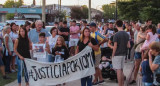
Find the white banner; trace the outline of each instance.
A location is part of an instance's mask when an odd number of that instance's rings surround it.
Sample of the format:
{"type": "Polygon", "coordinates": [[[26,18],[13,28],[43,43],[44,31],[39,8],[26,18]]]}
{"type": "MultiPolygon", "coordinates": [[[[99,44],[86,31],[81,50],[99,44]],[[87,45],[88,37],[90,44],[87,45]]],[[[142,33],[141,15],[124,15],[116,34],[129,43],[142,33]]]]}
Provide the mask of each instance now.
{"type": "Polygon", "coordinates": [[[43,62],[39,62],[29,59],[25,59],[25,61],[29,77],[29,82],[30,86],[41,86],[54,85],[61,84],[67,82],[72,81],[95,74],[95,69],[92,57],[92,50],[91,48],[87,46],[86,48],[76,55],[72,57],[71,57],[63,62],[59,63],[52,63],[46,62],[48,63],[43,62]]]}

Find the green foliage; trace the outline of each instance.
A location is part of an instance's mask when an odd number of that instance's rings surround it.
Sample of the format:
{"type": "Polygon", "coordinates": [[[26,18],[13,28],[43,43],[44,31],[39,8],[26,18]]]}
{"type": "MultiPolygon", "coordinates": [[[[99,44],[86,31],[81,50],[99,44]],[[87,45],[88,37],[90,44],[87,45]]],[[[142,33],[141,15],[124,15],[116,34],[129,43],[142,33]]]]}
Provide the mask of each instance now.
{"type": "Polygon", "coordinates": [[[13,0],[7,0],[4,4],[4,8],[12,8],[15,4],[13,0]]]}
{"type": "Polygon", "coordinates": [[[12,13],[8,13],[6,16],[8,20],[13,19],[14,18],[14,14],[12,13]]]}
{"type": "Polygon", "coordinates": [[[141,17],[142,21],[146,21],[148,19],[152,19],[153,23],[157,23],[160,22],[160,8],[144,7],[140,13],[140,19],[141,17]]]}
{"type": "Polygon", "coordinates": [[[119,19],[132,20],[134,21],[141,20],[144,22],[145,21],[148,19],[152,19],[153,21],[153,23],[158,23],[160,19],[160,0],[131,0],[133,1],[125,2],[118,2],[118,11],[119,19]]]}
{"type": "Polygon", "coordinates": [[[83,19],[87,19],[88,17],[88,9],[86,5],[81,6],[83,7],[77,7],[75,6],[71,8],[71,18],[79,20],[83,19]]]}
{"type": "Polygon", "coordinates": [[[58,18],[59,16],[60,20],[64,20],[62,19],[65,18],[66,12],[59,12],[58,18]]]}
{"type": "Polygon", "coordinates": [[[18,2],[14,2],[14,0],[6,0],[5,4],[4,2],[4,7],[7,8],[18,7],[22,6],[24,2],[22,1],[24,0],[18,0],[18,2]]]}
{"type": "Polygon", "coordinates": [[[104,11],[104,17],[110,19],[114,19],[115,18],[115,14],[116,8],[114,5],[110,5],[106,4],[102,6],[102,10],[104,11]]]}
{"type": "Polygon", "coordinates": [[[82,8],[83,17],[81,18],[86,19],[88,18],[88,7],[85,5],[83,5],[82,8]]]}

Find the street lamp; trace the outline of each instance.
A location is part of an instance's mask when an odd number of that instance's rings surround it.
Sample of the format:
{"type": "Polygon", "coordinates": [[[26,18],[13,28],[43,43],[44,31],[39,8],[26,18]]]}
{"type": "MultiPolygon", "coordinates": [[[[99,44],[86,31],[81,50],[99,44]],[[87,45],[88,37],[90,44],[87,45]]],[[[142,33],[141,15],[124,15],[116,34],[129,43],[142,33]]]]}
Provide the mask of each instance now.
{"type": "Polygon", "coordinates": [[[113,20],[114,18],[114,13],[112,13],[113,15],[113,20]]]}
{"type": "Polygon", "coordinates": [[[91,0],[89,0],[89,5],[88,16],[89,18],[88,19],[90,24],[91,20],[91,0]]]}

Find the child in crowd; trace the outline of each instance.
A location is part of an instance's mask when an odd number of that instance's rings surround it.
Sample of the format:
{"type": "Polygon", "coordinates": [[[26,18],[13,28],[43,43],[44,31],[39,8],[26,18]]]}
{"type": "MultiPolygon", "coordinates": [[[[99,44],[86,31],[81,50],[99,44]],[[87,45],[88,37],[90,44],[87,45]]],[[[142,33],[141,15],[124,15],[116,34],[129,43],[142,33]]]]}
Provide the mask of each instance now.
{"type": "Polygon", "coordinates": [[[152,43],[152,42],[157,40],[158,39],[158,35],[156,33],[156,27],[152,25],[150,25],[148,26],[146,32],[147,30],[147,34],[146,39],[141,49],[141,51],[143,51],[149,49],[149,44],[152,43]]]}
{"type": "Polygon", "coordinates": [[[45,36],[46,38],[45,33],[40,33],[39,36],[39,40],[38,44],[44,44],[44,46],[43,50],[44,48],[46,53],[47,51],[46,58],[37,58],[37,61],[46,62],[48,62],[48,53],[51,53],[50,50],[49,44],[47,42],[46,44],[46,40],[45,36]]]}
{"type": "Polygon", "coordinates": [[[102,56],[102,60],[100,65],[99,66],[99,67],[102,71],[102,69],[107,67],[111,64],[108,62],[112,60],[110,59],[109,59],[104,56],[102,56]]]}
{"type": "Polygon", "coordinates": [[[143,57],[144,58],[140,67],[140,70],[142,74],[142,78],[143,86],[152,86],[153,82],[153,74],[150,68],[149,63],[149,58],[148,54],[149,50],[147,50],[147,53],[146,51],[143,57]]]}
{"type": "Polygon", "coordinates": [[[69,56],[69,52],[66,45],[63,37],[61,36],[59,36],[56,43],[55,48],[52,49],[52,53],[55,57],[55,61],[53,62],[60,62],[66,60],[69,56]]]}
{"type": "MultiPolygon", "coordinates": [[[[55,57],[55,61],[53,61],[57,63],[58,62],[62,62],[67,59],[68,59],[69,55],[69,50],[68,50],[63,37],[61,36],[59,36],[56,43],[55,47],[52,49],[52,53],[55,57]]],[[[62,84],[65,86],[65,83],[62,84]]],[[[58,85],[56,86],[61,86],[59,85],[58,85]]]]}

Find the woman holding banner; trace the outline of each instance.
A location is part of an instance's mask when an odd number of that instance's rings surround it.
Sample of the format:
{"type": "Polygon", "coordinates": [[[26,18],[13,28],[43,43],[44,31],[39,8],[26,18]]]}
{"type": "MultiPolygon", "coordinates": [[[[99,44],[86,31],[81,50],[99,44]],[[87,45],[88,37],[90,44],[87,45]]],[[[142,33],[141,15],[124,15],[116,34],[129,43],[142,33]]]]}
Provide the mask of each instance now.
{"type": "Polygon", "coordinates": [[[19,36],[15,41],[14,47],[14,51],[18,57],[19,57],[17,62],[18,66],[18,76],[17,74],[18,78],[17,76],[18,80],[19,86],[21,86],[21,80],[22,74],[21,76],[23,68],[24,68],[24,74],[25,78],[26,86],[29,86],[28,80],[28,76],[26,66],[24,60],[26,58],[31,58],[30,55],[30,51],[29,51],[31,48],[31,43],[28,38],[27,33],[27,32],[26,28],[22,27],[24,28],[20,28],[19,35],[19,36]]]}
{"type": "MultiPolygon", "coordinates": [[[[67,59],[68,59],[69,55],[69,51],[65,43],[65,41],[63,37],[61,36],[60,35],[57,39],[57,41],[55,46],[52,50],[52,53],[55,57],[55,61],[53,61],[57,63],[58,62],[62,62],[67,59]]],[[[63,83],[63,86],[65,86],[65,83],[63,83]]],[[[61,85],[56,85],[59,86],[61,85]]]]}
{"type": "MultiPolygon", "coordinates": [[[[78,42],[76,52],[76,54],[82,51],[86,46],[90,46],[92,49],[93,50],[92,55],[93,59],[95,59],[94,51],[97,51],[98,50],[98,46],[96,40],[90,36],[90,32],[89,28],[85,27],[82,32],[80,39],[78,42]]],[[[86,86],[86,82],[87,84],[87,86],[92,86],[92,76],[88,76],[81,79],[81,86],[86,86]]]]}
{"type": "Polygon", "coordinates": [[[55,61],[53,62],[60,62],[65,60],[68,59],[69,55],[69,51],[66,45],[63,37],[61,36],[60,35],[57,39],[56,45],[55,46],[52,50],[52,53],[55,57],[55,61]]]}

